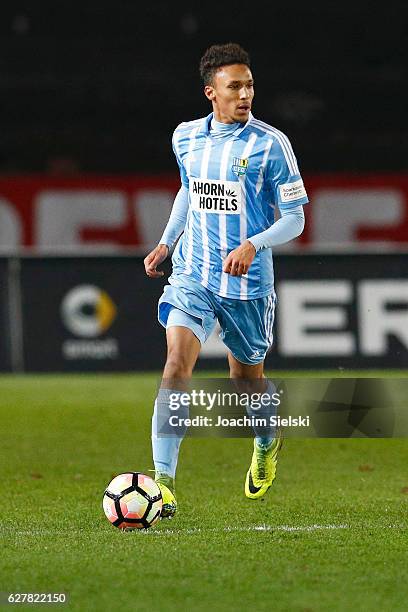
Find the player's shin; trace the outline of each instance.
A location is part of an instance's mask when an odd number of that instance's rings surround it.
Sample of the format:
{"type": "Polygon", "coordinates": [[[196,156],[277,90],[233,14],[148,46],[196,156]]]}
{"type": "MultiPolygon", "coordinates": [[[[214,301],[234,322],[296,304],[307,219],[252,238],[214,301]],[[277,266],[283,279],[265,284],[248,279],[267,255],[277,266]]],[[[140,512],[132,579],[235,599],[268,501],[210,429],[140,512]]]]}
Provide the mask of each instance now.
{"type": "Polygon", "coordinates": [[[154,410],[152,421],[152,442],[153,458],[156,474],[164,474],[174,479],[176,472],[180,445],[185,433],[186,429],[182,424],[182,418],[188,416],[188,409],[183,406],[176,406],[175,403],[181,392],[161,388],[155,401],[154,410]]]}
{"type": "Polygon", "coordinates": [[[188,409],[177,401],[181,392],[161,388],[156,399],[152,421],[152,442],[153,458],[155,469],[155,479],[162,491],[163,501],[162,517],[170,518],[175,514],[177,507],[175,496],[175,477],[180,446],[182,440],[185,434],[186,428],[183,424],[183,420],[188,416],[188,409]]]}

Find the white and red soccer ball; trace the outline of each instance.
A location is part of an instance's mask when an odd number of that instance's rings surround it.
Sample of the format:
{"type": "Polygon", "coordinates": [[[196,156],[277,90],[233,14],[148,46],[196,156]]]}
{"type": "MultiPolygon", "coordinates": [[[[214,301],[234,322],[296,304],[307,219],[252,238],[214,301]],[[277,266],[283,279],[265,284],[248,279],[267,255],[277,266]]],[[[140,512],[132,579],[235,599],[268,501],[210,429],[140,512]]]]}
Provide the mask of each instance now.
{"type": "Polygon", "coordinates": [[[143,474],[136,472],[128,472],[115,476],[106,489],[103,496],[103,509],[108,520],[115,526],[122,530],[145,529],[149,528],[156,524],[160,518],[162,506],[162,495],[159,487],[153,479],[143,474]]]}

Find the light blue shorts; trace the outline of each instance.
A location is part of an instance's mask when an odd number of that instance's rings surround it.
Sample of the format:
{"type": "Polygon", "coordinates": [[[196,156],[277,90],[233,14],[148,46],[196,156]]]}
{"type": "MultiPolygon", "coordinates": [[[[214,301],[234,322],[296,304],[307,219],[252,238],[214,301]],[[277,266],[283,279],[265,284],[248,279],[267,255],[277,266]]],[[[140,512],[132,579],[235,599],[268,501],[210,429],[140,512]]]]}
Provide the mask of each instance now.
{"type": "Polygon", "coordinates": [[[203,345],[213,331],[218,319],[221,329],[220,338],[236,359],[245,364],[254,365],[263,361],[273,342],[273,327],[276,298],[275,294],[252,300],[241,300],[221,297],[202,286],[197,280],[185,275],[180,275],[171,279],[172,285],[166,285],[158,304],[158,320],[164,327],[178,325],[190,328],[203,345]]]}

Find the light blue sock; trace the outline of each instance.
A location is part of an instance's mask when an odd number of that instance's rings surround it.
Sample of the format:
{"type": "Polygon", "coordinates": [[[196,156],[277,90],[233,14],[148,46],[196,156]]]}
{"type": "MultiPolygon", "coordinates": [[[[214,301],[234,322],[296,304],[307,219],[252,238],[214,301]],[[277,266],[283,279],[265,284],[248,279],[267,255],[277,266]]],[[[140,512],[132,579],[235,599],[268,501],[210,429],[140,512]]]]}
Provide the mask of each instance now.
{"type": "Polygon", "coordinates": [[[256,437],[256,444],[258,448],[263,448],[261,449],[267,450],[271,447],[275,438],[276,437],[256,437]]]}
{"type": "MultiPolygon", "coordinates": [[[[247,409],[248,416],[253,416],[264,417],[267,421],[268,424],[270,416],[276,416],[277,412],[277,408],[272,399],[273,394],[276,392],[276,386],[268,379],[266,388],[263,393],[267,394],[272,398],[269,404],[258,409],[254,409],[250,404],[247,409]]],[[[272,444],[276,435],[276,428],[271,425],[266,427],[260,427],[254,426],[255,437],[257,446],[267,450],[272,444]]]]}
{"type": "Polygon", "coordinates": [[[176,411],[170,410],[170,400],[181,392],[167,389],[160,389],[155,402],[152,420],[152,443],[153,459],[156,473],[163,473],[175,478],[180,445],[185,434],[186,428],[179,428],[175,431],[169,424],[169,419],[171,415],[176,415],[184,417],[188,417],[188,408],[182,406],[176,411]]]}

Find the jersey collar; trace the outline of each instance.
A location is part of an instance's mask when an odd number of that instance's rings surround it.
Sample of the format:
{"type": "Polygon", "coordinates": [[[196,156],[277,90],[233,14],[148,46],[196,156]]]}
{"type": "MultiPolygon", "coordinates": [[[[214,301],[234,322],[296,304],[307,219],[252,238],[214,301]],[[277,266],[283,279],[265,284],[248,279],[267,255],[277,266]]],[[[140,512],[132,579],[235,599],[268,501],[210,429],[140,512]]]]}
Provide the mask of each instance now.
{"type": "MultiPolygon", "coordinates": [[[[206,136],[210,136],[210,126],[214,113],[210,113],[207,117],[203,118],[199,131],[206,136]]],[[[250,111],[248,121],[240,127],[236,129],[233,133],[233,137],[240,135],[248,126],[254,118],[250,111]]]]}

